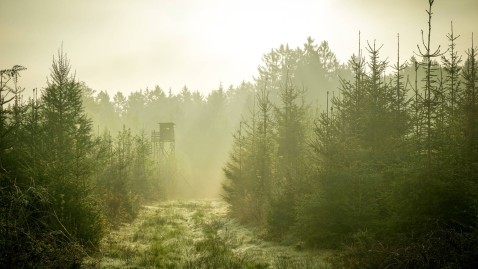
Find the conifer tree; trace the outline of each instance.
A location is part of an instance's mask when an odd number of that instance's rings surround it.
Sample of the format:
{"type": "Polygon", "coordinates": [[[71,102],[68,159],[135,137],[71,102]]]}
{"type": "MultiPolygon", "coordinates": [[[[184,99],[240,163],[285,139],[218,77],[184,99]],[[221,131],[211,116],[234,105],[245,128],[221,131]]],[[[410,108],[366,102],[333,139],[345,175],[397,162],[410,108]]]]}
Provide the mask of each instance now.
{"type": "Polygon", "coordinates": [[[257,222],[258,206],[255,195],[255,182],[256,178],[253,161],[255,152],[253,131],[250,124],[245,121],[241,121],[238,129],[233,136],[233,143],[231,153],[228,161],[223,169],[227,181],[223,183],[224,197],[225,201],[229,203],[231,207],[231,214],[242,222],[257,222]]]}
{"type": "Polygon", "coordinates": [[[50,76],[43,94],[43,104],[41,112],[42,118],[43,140],[45,144],[42,154],[42,182],[48,187],[51,192],[58,217],[56,225],[73,240],[77,240],[86,246],[95,246],[99,241],[102,231],[102,224],[100,220],[99,211],[92,196],[91,178],[93,165],[90,153],[93,146],[91,135],[91,124],[84,111],[82,100],[82,94],[80,85],[76,80],[75,76],[71,74],[71,66],[66,55],[61,48],[56,58],[54,56],[50,76]]]}
{"type": "Polygon", "coordinates": [[[305,90],[299,90],[296,86],[292,85],[289,77],[286,77],[280,92],[280,104],[274,106],[275,124],[276,133],[275,138],[277,146],[277,169],[273,186],[273,194],[271,197],[271,212],[268,218],[271,232],[277,235],[283,235],[287,233],[289,228],[294,223],[296,201],[298,194],[304,191],[304,185],[306,169],[306,146],[308,125],[308,107],[304,104],[305,90]]]}
{"type": "Polygon", "coordinates": [[[436,132],[437,106],[441,97],[441,93],[439,88],[436,84],[437,70],[436,64],[434,64],[434,58],[441,56],[440,45],[434,52],[431,47],[432,14],[432,8],[435,0],[429,0],[429,6],[426,11],[428,16],[428,31],[426,41],[423,36],[423,32],[422,30],[423,52],[421,47],[417,45],[418,51],[419,51],[418,55],[424,58],[425,63],[424,94],[422,102],[423,106],[423,114],[425,122],[423,138],[423,143],[425,144],[426,164],[427,169],[431,170],[432,161],[436,147],[435,139],[436,137],[436,132]]]}
{"type": "Polygon", "coordinates": [[[464,82],[464,87],[462,97],[463,123],[463,133],[464,137],[463,150],[463,157],[465,162],[466,172],[466,179],[477,181],[478,175],[477,162],[478,164],[478,59],[477,61],[478,56],[477,49],[474,45],[472,40],[471,48],[467,52],[467,57],[464,65],[462,74],[464,82]]]}
{"type": "Polygon", "coordinates": [[[262,89],[260,89],[257,95],[257,120],[254,121],[254,134],[253,132],[256,150],[254,155],[255,163],[256,163],[255,168],[254,193],[260,195],[257,197],[258,201],[258,220],[260,223],[264,223],[269,206],[271,195],[275,170],[274,156],[276,151],[276,146],[274,142],[272,111],[273,110],[273,106],[269,98],[269,91],[266,84],[262,89]]]}
{"type": "Polygon", "coordinates": [[[251,109],[250,121],[241,121],[239,129],[234,136],[232,152],[230,154],[230,158],[226,165],[223,169],[227,180],[223,185],[226,201],[232,205],[232,214],[242,221],[262,225],[266,224],[267,213],[270,207],[270,201],[273,190],[273,183],[275,172],[274,156],[276,151],[273,134],[272,115],[272,111],[273,107],[269,99],[269,93],[265,86],[258,91],[256,96],[257,102],[251,109]]]}
{"type": "Polygon", "coordinates": [[[451,30],[447,37],[449,41],[448,52],[449,55],[448,58],[443,54],[442,59],[443,67],[446,72],[446,86],[445,86],[447,93],[446,93],[450,111],[450,120],[452,125],[456,118],[457,103],[459,99],[461,82],[459,78],[461,70],[461,66],[462,58],[458,53],[456,49],[456,41],[460,36],[455,36],[453,29],[453,21],[451,24],[451,30]]]}

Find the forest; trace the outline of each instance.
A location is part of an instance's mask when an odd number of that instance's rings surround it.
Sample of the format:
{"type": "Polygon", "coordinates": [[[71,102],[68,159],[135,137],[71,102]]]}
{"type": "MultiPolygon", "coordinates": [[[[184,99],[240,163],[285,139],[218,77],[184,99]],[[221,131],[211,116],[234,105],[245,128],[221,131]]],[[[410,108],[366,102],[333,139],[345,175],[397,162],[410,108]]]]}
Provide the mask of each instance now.
{"type": "MultiPolygon", "coordinates": [[[[122,268],[84,261],[101,254],[105,238],[153,210],[147,205],[160,201],[159,212],[187,223],[195,221],[204,227],[204,237],[199,242],[181,238],[181,232],[171,230],[173,220],[158,217],[153,221],[157,231],[169,232],[153,238],[158,245],[170,235],[186,247],[192,244],[199,254],[187,261],[167,254],[174,246],[158,247],[156,254],[145,257],[135,268],[477,268],[478,262],[478,52],[471,33],[455,33],[451,22],[446,45],[432,43],[434,12],[434,0],[426,2],[428,25],[411,58],[403,60],[398,33],[396,47],[397,61],[392,63],[381,52],[383,45],[378,41],[363,40],[358,32],[356,53],[345,63],[340,63],[327,41],[317,42],[309,36],[301,47],[292,48],[285,43],[265,53],[253,80],[225,87],[221,83],[207,95],[184,87],[176,94],[158,86],[134,91],[128,95],[92,89],[76,75],[67,53],[60,47],[52,62],[46,84],[40,89],[24,89],[21,74],[29,71],[27,67],[16,65],[0,71],[0,268],[122,268]],[[231,241],[216,222],[208,222],[202,210],[220,210],[218,204],[203,204],[203,199],[218,199],[225,203],[227,219],[254,231],[263,240],[309,253],[329,252],[320,266],[313,263],[256,262],[253,256],[243,256],[227,248],[231,241]],[[154,155],[151,135],[161,121],[175,123],[175,152],[166,174],[154,155]],[[457,51],[458,42],[468,45],[466,51],[457,51]],[[164,202],[179,201],[179,210],[164,202]],[[188,213],[189,208],[196,208],[198,214],[188,213]]],[[[148,232],[145,220],[139,227],[148,232]]],[[[140,240],[144,234],[135,234],[135,240],[140,240]]]]}

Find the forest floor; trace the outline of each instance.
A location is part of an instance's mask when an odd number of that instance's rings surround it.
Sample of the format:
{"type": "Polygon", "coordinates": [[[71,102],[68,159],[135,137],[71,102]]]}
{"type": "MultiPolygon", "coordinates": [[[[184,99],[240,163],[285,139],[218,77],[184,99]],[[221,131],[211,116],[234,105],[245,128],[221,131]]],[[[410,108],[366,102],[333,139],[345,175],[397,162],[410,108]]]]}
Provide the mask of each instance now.
{"type": "Polygon", "coordinates": [[[84,267],[101,268],[279,268],[331,268],[324,260],[328,253],[320,253],[301,250],[294,246],[266,241],[260,238],[255,230],[241,225],[227,217],[227,205],[221,200],[195,200],[193,201],[172,201],[160,202],[153,205],[143,206],[136,220],[113,231],[103,239],[98,253],[94,256],[88,257],[84,262],[84,267]]]}

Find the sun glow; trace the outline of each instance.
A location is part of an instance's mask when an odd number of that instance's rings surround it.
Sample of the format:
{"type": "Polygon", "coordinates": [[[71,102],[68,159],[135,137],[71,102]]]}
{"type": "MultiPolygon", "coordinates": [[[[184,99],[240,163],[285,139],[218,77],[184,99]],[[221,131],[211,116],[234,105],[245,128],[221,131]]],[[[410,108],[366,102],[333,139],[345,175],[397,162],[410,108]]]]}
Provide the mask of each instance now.
{"type": "MultiPolygon", "coordinates": [[[[261,56],[284,43],[293,48],[304,44],[309,35],[318,43],[326,39],[339,60],[344,63],[358,50],[358,31],[362,32],[362,46],[368,41],[377,40],[377,44],[384,44],[382,51],[383,57],[395,62],[397,32],[402,36],[401,46],[404,60],[412,56],[417,44],[421,41],[420,30],[426,27],[425,10],[419,1],[405,0],[398,4],[394,1],[340,0],[252,1],[200,0],[158,1],[72,1],[67,4],[57,0],[46,1],[42,4],[20,0],[5,2],[5,9],[10,11],[0,18],[3,34],[0,46],[0,55],[5,66],[21,64],[29,68],[22,80],[26,88],[43,87],[51,56],[62,43],[79,78],[96,90],[119,91],[129,92],[157,85],[177,93],[184,85],[206,94],[219,85],[236,85],[257,75],[257,66],[261,64],[261,56]],[[20,22],[13,14],[26,14],[20,22]]],[[[454,19],[455,31],[468,39],[478,19],[473,13],[477,6],[477,1],[461,0],[461,6],[444,2],[436,5],[433,22],[435,26],[432,36],[435,44],[446,44],[446,36],[450,28],[450,21],[454,19]]],[[[458,50],[465,51],[467,42],[458,43],[458,50]]]]}

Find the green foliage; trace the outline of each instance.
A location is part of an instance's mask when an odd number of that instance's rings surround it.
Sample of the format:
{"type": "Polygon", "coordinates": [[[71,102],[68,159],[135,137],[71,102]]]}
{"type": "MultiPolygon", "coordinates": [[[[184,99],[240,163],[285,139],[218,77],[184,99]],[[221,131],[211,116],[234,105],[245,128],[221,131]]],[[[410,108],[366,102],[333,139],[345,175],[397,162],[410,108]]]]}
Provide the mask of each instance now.
{"type": "Polygon", "coordinates": [[[158,170],[154,168],[154,164],[150,155],[150,142],[143,133],[133,136],[130,130],[124,127],[114,140],[107,131],[101,137],[97,138],[96,154],[97,158],[96,179],[97,194],[103,202],[103,209],[109,222],[115,227],[125,221],[131,221],[136,215],[142,202],[149,199],[157,199],[161,191],[158,178],[158,170]]]}
{"type": "MultiPolygon", "coordinates": [[[[429,23],[428,38],[424,37],[423,48],[419,47],[420,62],[413,58],[410,63],[401,64],[399,55],[392,75],[384,75],[388,62],[380,60],[380,47],[367,43],[368,61],[363,57],[361,49],[349,61],[350,75],[341,78],[338,97],[333,93],[331,103],[327,90],[326,110],[318,115],[313,129],[307,120],[311,113],[298,101],[297,78],[306,80],[309,71],[314,70],[319,81],[325,73],[330,79],[339,70],[325,44],[318,49],[309,38],[303,51],[283,46],[264,56],[264,65],[259,68],[259,84],[268,82],[275,110],[275,118],[265,121],[273,128],[269,137],[271,162],[266,192],[254,189],[252,182],[261,182],[253,174],[243,171],[254,171],[261,166],[260,158],[252,159],[257,154],[262,154],[260,146],[248,147],[248,141],[253,141],[260,132],[252,132],[253,136],[236,135],[233,151],[229,162],[224,170],[227,179],[224,188],[233,216],[248,220],[247,214],[255,207],[241,202],[266,197],[261,203],[268,224],[258,223],[271,234],[282,238],[295,236],[312,247],[341,249],[333,262],[340,268],[467,268],[476,263],[477,201],[477,125],[478,112],[476,47],[472,44],[463,65],[456,51],[456,37],[451,31],[448,57],[431,48],[431,23],[429,23]],[[307,56],[317,54],[328,61],[317,61],[307,56]],[[442,64],[433,60],[442,55],[442,64]]],[[[260,124],[254,111],[246,126],[260,124]]],[[[429,2],[428,17],[431,22],[433,0],[429,2]]],[[[331,84],[320,82],[327,89],[331,84]]]]}
{"type": "Polygon", "coordinates": [[[386,63],[378,60],[378,50],[369,44],[370,61],[368,73],[364,71],[365,62],[359,58],[352,58],[351,63],[355,76],[355,82],[342,81],[342,90],[343,98],[333,100],[335,112],[324,112],[316,123],[315,132],[316,137],[312,145],[316,168],[310,179],[312,188],[305,192],[298,207],[296,230],[299,236],[313,244],[325,247],[336,247],[359,231],[376,229],[388,214],[386,199],[389,194],[391,184],[389,167],[396,165],[402,153],[398,149],[402,129],[394,129],[407,119],[398,114],[393,97],[394,89],[383,82],[381,76],[386,63]]]}
{"type": "Polygon", "coordinates": [[[282,269],[326,269],[331,267],[327,264],[323,263],[319,263],[316,261],[310,259],[304,258],[294,259],[287,256],[280,256],[275,259],[273,268],[282,269]]]}
{"type": "Polygon", "coordinates": [[[241,121],[239,130],[234,137],[234,150],[231,154],[231,159],[224,169],[225,175],[230,180],[222,185],[225,191],[225,200],[231,204],[232,208],[232,214],[239,218],[243,222],[249,222],[264,225],[266,222],[267,214],[272,193],[272,181],[275,170],[275,163],[274,156],[277,147],[274,142],[272,119],[272,111],[273,107],[269,97],[269,92],[265,87],[257,93],[257,107],[252,108],[251,122],[241,121]]]}
{"type": "MultiPolygon", "coordinates": [[[[147,133],[155,129],[158,121],[172,121],[178,125],[178,158],[189,169],[177,177],[185,180],[176,182],[181,189],[190,189],[180,194],[213,195],[218,192],[208,187],[219,180],[214,172],[226,156],[225,146],[232,142],[229,160],[224,166],[223,197],[230,205],[231,215],[242,222],[256,224],[272,238],[286,240],[300,240],[313,247],[341,249],[333,263],[345,268],[460,268],[473,266],[477,263],[478,155],[478,54],[473,42],[463,62],[456,49],[457,36],[451,30],[447,55],[431,48],[431,24],[433,0],[429,0],[428,31],[416,55],[423,59],[401,64],[399,55],[391,75],[386,74],[388,62],[380,59],[380,47],[367,43],[367,61],[359,44],[359,54],[353,56],[347,65],[340,65],[326,42],[317,44],[309,37],[303,47],[294,49],[285,44],[265,54],[255,83],[245,83],[225,90],[222,85],[205,97],[184,87],[179,94],[165,93],[160,87],[133,92],[128,97],[119,92],[111,98],[105,91],[97,93],[75,79],[66,55],[61,49],[53,60],[50,77],[41,97],[35,89],[34,96],[24,103],[18,81],[22,65],[0,71],[0,248],[0,267],[46,267],[77,266],[80,259],[98,246],[108,223],[114,227],[135,218],[143,201],[165,196],[163,183],[168,180],[153,163],[147,133]],[[325,110],[314,114],[309,107],[325,110]],[[97,137],[93,136],[93,126],[98,128],[97,137]],[[240,129],[228,138],[238,124],[240,129]],[[238,119],[249,111],[249,117],[238,119]]],[[[233,252],[231,243],[220,222],[205,222],[201,213],[193,214],[193,221],[201,221],[203,238],[190,244],[200,255],[189,259],[188,268],[261,268],[266,265],[256,264],[233,252]]],[[[142,257],[144,267],[153,264],[166,268],[181,260],[178,253],[171,254],[163,238],[155,238],[149,256],[142,257]]],[[[279,268],[316,268],[306,261],[293,261],[286,258],[277,259],[275,266],[279,268]]],[[[169,228],[164,235],[174,237],[184,230],[168,220],[156,219],[155,225],[169,228]]]]}
{"type": "MultiPolygon", "coordinates": [[[[84,103],[90,106],[96,104],[92,91],[83,83],[79,83],[70,72],[71,67],[66,55],[60,48],[57,57],[53,58],[50,77],[41,97],[34,89],[34,96],[26,104],[21,101],[21,89],[17,84],[18,73],[25,69],[19,66],[1,71],[0,97],[0,129],[1,133],[0,146],[0,201],[2,205],[0,227],[3,236],[0,242],[1,259],[0,267],[36,266],[45,267],[61,267],[78,266],[78,262],[88,253],[95,250],[103,236],[108,223],[114,225],[134,219],[142,201],[157,197],[160,187],[157,180],[158,174],[151,161],[149,140],[144,133],[134,136],[125,127],[114,141],[107,133],[102,137],[93,138],[92,125],[84,110],[84,103]]],[[[101,105],[97,110],[114,112],[108,96],[104,93],[97,97],[101,105]]]]}
{"type": "Polygon", "coordinates": [[[280,104],[275,107],[275,138],[277,146],[277,169],[274,183],[270,185],[272,190],[271,201],[271,207],[268,217],[269,233],[279,236],[287,234],[291,225],[294,221],[297,196],[305,190],[305,182],[307,162],[305,158],[306,154],[306,142],[308,139],[307,128],[309,123],[307,116],[309,111],[304,102],[305,92],[291,85],[286,77],[285,85],[281,88],[280,97],[280,104]]]}
{"type": "Polygon", "coordinates": [[[257,268],[330,268],[328,264],[324,262],[322,255],[296,250],[292,247],[264,241],[259,238],[254,230],[230,220],[226,213],[228,205],[221,200],[198,200],[180,201],[176,200],[156,203],[152,206],[143,206],[138,217],[132,223],[117,230],[108,235],[100,248],[101,255],[87,259],[83,265],[88,266],[115,268],[135,267],[146,268],[257,268]]]}
{"type": "MultiPolygon", "coordinates": [[[[0,112],[1,127],[0,152],[0,162],[1,166],[0,179],[1,184],[0,199],[2,204],[0,226],[2,237],[0,244],[1,258],[0,267],[69,267],[78,266],[78,261],[86,254],[86,250],[96,245],[102,234],[102,224],[97,219],[99,213],[92,197],[81,195],[78,187],[67,180],[80,179],[83,175],[80,170],[80,162],[74,163],[75,157],[80,156],[80,145],[88,145],[88,137],[84,136],[80,142],[80,135],[68,134],[58,123],[55,130],[61,133],[64,149],[55,143],[48,146],[59,155],[61,150],[62,157],[68,156],[69,160],[61,159],[48,159],[47,145],[43,142],[46,135],[47,121],[55,117],[41,117],[46,107],[51,107],[49,102],[44,103],[35,97],[25,104],[21,100],[21,89],[17,84],[18,72],[25,68],[15,67],[10,70],[2,70],[2,79],[0,95],[2,102],[0,112]],[[53,166],[71,169],[71,174],[62,176],[63,182],[55,182],[59,178],[52,176],[63,174],[58,171],[54,171],[53,166]],[[13,87],[7,84],[13,81],[13,87]],[[68,215],[65,210],[71,210],[68,215]],[[4,106],[9,102],[9,107],[4,106]]],[[[72,125],[75,117],[71,110],[81,109],[81,103],[64,111],[72,125]]],[[[59,72],[58,62],[54,62],[53,69],[59,72]]],[[[71,92],[75,91],[74,81],[71,81],[71,92]]],[[[72,92],[71,96],[82,96],[72,92]]],[[[66,72],[63,65],[62,71],[66,72]]]]}
{"type": "Polygon", "coordinates": [[[259,67],[259,77],[256,82],[256,98],[250,101],[250,118],[242,121],[239,130],[234,136],[234,146],[228,163],[224,169],[227,180],[224,184],[225,198],[231,205],[231,214],[244,222],[256,223],[267,229],[271,236],[282,237],[288,233],[296,215],[295,211],[298,194],[303,192],[311,185],[307,181],[308,173],[308,141],[310,137],[310,104],[304,100],[312,99],[315,105],[315,99],[326,92],[318,86],[324,83],[328,85],[338,84],[338,74],[341,69],[325,41],[318,48],[310,37],[302,49],[293,49],[283,45],[264,56],[264,64],[259,67]],[[295,83],[303,85],[303,88],[297,87],[295,83]]]}
{"type": "Polygon", "coordinates": [[[203,224],[203,230],[204,238],[195,243],[195,250],[201,255],[196,259],[188,262],[185,268],[258,268],[266,268],[265,265],[257,264],[243,256],[236,254],[233,252],[229,236],[226,231],[224,235],[218,233],[223,228],[224,224],[217,220],[213,220],[213,221],[203,224]]]}
{"type": "Polygon", "coordinates": [[[101,238],[103,229],[100,210],[98,208],[97,201],[92,195],[92,188],[90,182],[93,165],[92,153],[93,143],[91,136],[91,124],[84,111],[82,101],[82,87],[70,73],[70,64],[63,51],[59,50],[57,58],[53,59],[50,79],[42,97],[41,122],[41,129],[43,147],[40,153],[42,157],[40,162],[42,169],[39,176],[39,180],[48,190],[51,195],[56,218],[50,220],[52,225],[70,236],[72,240],[77,240],[82,246],[95,247],[101,238]]]}

